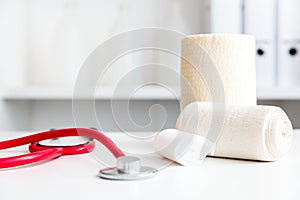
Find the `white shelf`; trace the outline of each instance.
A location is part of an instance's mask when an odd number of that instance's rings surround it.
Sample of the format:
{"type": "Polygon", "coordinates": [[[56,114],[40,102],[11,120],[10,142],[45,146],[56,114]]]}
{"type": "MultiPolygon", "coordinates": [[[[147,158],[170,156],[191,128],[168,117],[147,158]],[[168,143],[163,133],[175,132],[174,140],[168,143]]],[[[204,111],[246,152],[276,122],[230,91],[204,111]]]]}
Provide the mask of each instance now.
{"type": "MultiPolygon", "coordinates": [[[[2,90],[0,96],[5,100],[69,100],[73,99],[73,92],[73,90],[64,88],[48,88],[29,87],[25,88],[20,88],[16,89],[2,90]]],[[[146,86],[134,92],[130,99],[141,100],[178,100],[180,97],[180,87],[174,87],[169,90],[160,86],[146,86]]],[[[300,88],[294,88],[286,89],[275,88],[271,89],[261,89],[257,91],[258,100],[300,100],[300,88]]],[[[92,99],[90,93],[94,95],[93,99],[98,100],[105,100],[116,99],[123,100],[127,99],[130,95],[126,92],[128,88],[124,88],[123,93],[117,94],[114,93],[114,89],[111,87],[107,87],[99,89],[95,92],[88,89],[84,90],[84,92],[79,95],[77,95],[74,99],[88,100],[92,99]]]]}
{"type": "Polygon", "coordinates": [[[126,100],[130,97],[130,99],[141,100],[177,100],[180,96],[180,92],[179,88],[175,88],[167,89],[163,87],[159,86],[145,86],[145,87],[138,89],[134,92],[128,88],[120,89],[121,92],[116,93],[112,87],[108,87],[102,88],[96,91],[89,89],[84,89],[79,95],[73,96],[73,89],[59,88],[42,88],[32,87],[2,90],[0,96],[5,100],[69,100],[73,99],[86,100],[94,99],[97,100],[108,100],[113,99],[126,100]],[[134,94],[130,94],[130,92],[134,94]]]}
{"type": "Polygon", "coordinates": [[[257,91],[257,95],[259,100],[300,100],[300,88],[290,88],[286,89],[280,88],[274,88],[270,89],[262,89],[257,91]]]}

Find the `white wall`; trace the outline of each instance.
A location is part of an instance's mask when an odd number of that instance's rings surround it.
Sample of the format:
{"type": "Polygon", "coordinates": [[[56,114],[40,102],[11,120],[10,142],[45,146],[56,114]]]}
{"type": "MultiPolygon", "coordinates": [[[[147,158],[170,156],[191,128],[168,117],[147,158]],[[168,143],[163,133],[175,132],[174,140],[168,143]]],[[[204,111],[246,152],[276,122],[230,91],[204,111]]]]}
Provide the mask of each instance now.
{"type": "Polygon", "coordinates": [[[1,43],[0,52],[3,56],[1,60],[0,70],[2,77],[0,80],[0,85],[9,87],[22,86],[47,86],[72,87],[74,83],[79,68],[91,51],[104,41],[116,34],[127,31],[139,28],[152,27],[157,27],[171,29],[185,34],[198,33],[202,31],[201,22],[202,16],[201,5],[201,1],[197,0],[146,0],[142,1],[138,0],[63,0],[0,0],[0,19],[1,35],[0,39],[1,43]]]}
{"type": "MultiPolygon", "coordinates": [[[[104,41],[116,34],[139,28],[151,27],[166,28],[186,34],[194,34],[203,32],[203,0],[79,0],[0,0],[0,58],[0,89],[30,87],[52,88],[59,90],[63,88],[73,89],[73,85],[81,65],[92,50],[104,41]]],[[[71,100],[20,100],[0,100],[0,130],[36,130],[75,125],[73,117],[71,100]]],[[[145,100],[131,102],[131,113],[135,121],[143,126],[145,130],[157,130],[163,127],[173,127],[178,114],[178,101],[159,101],[145,100]],[[148,115],[148,108],[158,103],[165,107],[168,116],[166,124],[161,124],[164,120],[165,112],[155,105],[151,110],[152,123],[146,124],[151,121],[148,115]]],[[[149,52],[144,51],[128,57],[139,64],[154,62],[163,62],[179,73],[180,66],[180,59],[163,53],[153,52],[151,57],[148,56],[149,52]],[[136,62],[137,57],[144,59],[136,62]]],[[[108,101],[97,101],[97,111],[104,130],[120,130],[114,121],[108,101]]],[[[179,87],[179,77],[172,77],[168,74],[164,74],[160,71],[154,71],[135,78],[146,77],[153,80],[168,79],[170,85],[179,87]]],[[[95,126],[96,122],[90,115],[86,101],[81,101],[78,109],[82,115],[80,126],[95,126]]],[[[121,122],[124,130],[143,130],[135,125],[121,122]]],[[[125,63],[121,61],[114,73],[119,73],[125,63]]],[[[120,101],[117,105],[117,110],[123,111],[124,102],[120,101]]],[[[115,82],[114,78],[109,78],[107,85],[115,82]]],[[[120,112],[120,116],[127,118],[126,113],[120,112]]]]}

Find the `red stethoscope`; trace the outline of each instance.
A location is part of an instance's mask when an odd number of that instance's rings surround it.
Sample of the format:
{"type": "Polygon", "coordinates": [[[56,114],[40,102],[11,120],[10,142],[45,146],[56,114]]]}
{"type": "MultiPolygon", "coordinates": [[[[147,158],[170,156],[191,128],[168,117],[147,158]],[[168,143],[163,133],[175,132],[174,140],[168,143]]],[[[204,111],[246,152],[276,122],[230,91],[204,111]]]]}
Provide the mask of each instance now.
{"type": "Polygon", "coordinates": [[[99,175],[102,178],[117,180],[133,180],[153,177],[156,172],[155,168],[140,166],[140,159],[132,156],[126,156],[116,144],[104,134],[96,130],[87,128],[66,128],[64,129],[51,130],[27,136],[23,137],[0,142],[0,150],[29,144],[29,153],[21,155],[3,158],[0,158],[0,168],[9,168],[22,166],[53,159],[67,155],[74,155],[92,152],[95,147],[94,139],[98,141],[108,149],[114,156],[117,160],[117,166],[112,168],[108,168],[100,170],[99,175]],[[61,145],[54,142],[60,138],[67,138],[73,136],[84,138],[82,143],[75,142],[75,144],[61,145]]]}

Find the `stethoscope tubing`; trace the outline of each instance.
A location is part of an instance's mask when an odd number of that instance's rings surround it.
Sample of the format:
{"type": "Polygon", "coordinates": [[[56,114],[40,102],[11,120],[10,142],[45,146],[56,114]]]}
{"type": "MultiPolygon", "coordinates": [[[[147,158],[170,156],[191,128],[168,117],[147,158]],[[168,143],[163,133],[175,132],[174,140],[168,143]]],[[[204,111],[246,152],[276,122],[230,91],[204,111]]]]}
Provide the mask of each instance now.
{"type": "Polygon", "coordinates": [[[67,155],[89,152],[94,148],[94,141],[84,145],[80,148],[76,147],[51,147],[39,146],[37,142],[44,140],[61,137],[76,136],[83,136],[94,139],[98,141],[102,144],[117,158],[121,157],[125,155],[109,138],[102,133],[92,129],[84,128],[67,128],[65,129],[51,130],[23,137],[0,142],[0,150],[6,149],[14,147],[21,146],[26,144],[30,144],[29,149],[31,153],[15,156],[4,158],[0,158],[0,168],[7,168],[20,166],[25,165],[56,158],[63,155],[67,155]]]}
{"type": "MultiPolygon", "coordinates": [[[[88,153],[92,151],[95,147],[95,142],[93,141],[91,141],[85,144],[73,146],[60,147],[62,148],[61,154],[62,152],[62,155],[74,155],[88,153]]],[[[52,146],[54,147],[40,145],[39,142],[34,142],[29,145],[29,151],[32,152],[38,152],[49,149],[54,148],[60,148],[57,146],[52,146]]]]}
{"type": "Polygon", "coordinates": [[[43,161],[45,161],[57,158],[61,156],[62,156],[62,148],[51,148],[53,149],[49,149],[31,153],[15,156],[3,158],[0,158],[0,167],[1,169],[8,168],[17,167],[31,164],[43,161]]]}

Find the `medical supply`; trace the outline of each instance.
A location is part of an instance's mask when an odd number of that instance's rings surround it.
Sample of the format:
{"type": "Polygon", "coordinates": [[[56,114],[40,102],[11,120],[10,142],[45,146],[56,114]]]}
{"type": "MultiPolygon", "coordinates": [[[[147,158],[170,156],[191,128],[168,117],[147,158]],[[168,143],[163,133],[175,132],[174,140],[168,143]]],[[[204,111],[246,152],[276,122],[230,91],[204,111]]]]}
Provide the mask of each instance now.
{"type": "Polygon", "coordinates": [[[198,163],[204,160],[207,155],[214,149],[215,143],[202,136],[174,129],[167,129],[160,132],[155,138],[153,145],[155,152],[156,152],[163,157],[169,159],[178,163],[182,165],[193,165],[198,163]]]}
{"type": "Polygon", "coordinates": [[[182,40],[182,51],[181,74],[181,109],[182,109],[191,102],[200,101],[205,101],[224,102],[228,104],[239,105],[256,105],[256,89],[255,66],[255,41],[254,37],[248,35],[228,34],[201,34],[188,36],[182,40]],[[218,90],[224,90],[225,98],[221,99],[217,95],[221,92],[218,90]],[[216,83],[220,82],[223,86],[223,89],[216,83]]]}
{"type": "Polygon", "coordinates": [[[213,111],[215,104],[206,102],[193,102],[184,108],[177,120],[176,127],[178,130],[200,135],[207,138],[211,138],[208,134],[210,129],[221,125],[222,127],[215,149],[211,156],[245,159],[267,161],[276,161],[286,154],[291,145],[293,129],[289,118],[281,108],[273,106],[245,106],[240,105],[224,106],[224,109],[216,109],[213,111]],[[211,123],[213,116],[217,117],[219,123],[211,123]],[[225,116],[221,114],[225,112],[225,116]]]}
{"type": "Polygon", "coordinates": [[[117,169],[113,175],[108,175],[109,169],[101,170],[99,176],[103,178],[115,180],[135,180],[153,177],[157,171],[153,168],[140,166],[139,158],[125,156],[125,154],[106,136],[104,134],[92,129],[84,128],[67,128],[65,129],[51,130],[15,139],[0,142],[0,150],[19,146],[29,144],[29,153],[21,155],[3,158],[0,158],[0,168],[7,168],[23,166],[56,158],[65,155],[72,155],[86,153],[93,151],[95,144],[92,139],[95,139],[105,146],[117,159],[118,163],[117,169]],[[132,168],[134,165],[134,171],[132,168]]]}

